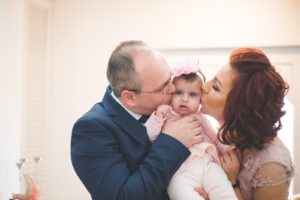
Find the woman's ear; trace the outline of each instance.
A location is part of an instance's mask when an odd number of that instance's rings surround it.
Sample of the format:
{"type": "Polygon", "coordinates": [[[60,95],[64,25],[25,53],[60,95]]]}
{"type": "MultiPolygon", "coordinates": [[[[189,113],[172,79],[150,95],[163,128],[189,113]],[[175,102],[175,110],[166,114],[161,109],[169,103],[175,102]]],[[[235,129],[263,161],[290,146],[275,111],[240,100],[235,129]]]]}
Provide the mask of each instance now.
{"type": "Polygon", "coordinates": [[[135,107],[136,104],[135,99],[136,101],[136,97],[134,93],[134,92],[126,90],[123,90],[121,93],[120,97],[120,101],[126,106],[129,107],[135,107]]]}

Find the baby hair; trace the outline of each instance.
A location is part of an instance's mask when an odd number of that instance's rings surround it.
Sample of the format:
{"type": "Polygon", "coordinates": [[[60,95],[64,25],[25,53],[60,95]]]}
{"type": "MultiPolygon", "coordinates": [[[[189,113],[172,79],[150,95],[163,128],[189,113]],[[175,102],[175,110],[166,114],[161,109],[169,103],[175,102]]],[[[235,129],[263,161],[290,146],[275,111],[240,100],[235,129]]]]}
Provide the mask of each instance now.
{"type": "Polygon", "coordinates": [[[201,81],[202,85],[204,83],[206,79],[204,74],[200,71],[202,70],[198,70],[197,72],[193,72],[186,74],[182,74],[178,76],[175,76],[174,80],[179,79],[183,79],[189,82],[193,82],[193,81],[197,80],[201,81]]]}

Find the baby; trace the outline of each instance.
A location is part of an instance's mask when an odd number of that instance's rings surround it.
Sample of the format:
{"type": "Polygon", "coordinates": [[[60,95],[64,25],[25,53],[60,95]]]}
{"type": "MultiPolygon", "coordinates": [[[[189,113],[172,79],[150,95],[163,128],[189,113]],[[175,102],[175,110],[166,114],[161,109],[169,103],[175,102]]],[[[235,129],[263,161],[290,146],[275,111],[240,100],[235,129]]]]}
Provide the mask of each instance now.
{"type": "Polygon", "coordinates": [[[168,193],[171,200],[203,200],[204,198],[199,195],[199,193],[194,190],[197,187],[201,187],[208,195],[210,200],[233,200],[237,198],[229,180],[220,165],[220,161],[218,155],[233,149],[233,147],[220,143],[214,130],[206,118],[199,112],[202,87],[202,85],[204,77],[201,72],[197,70],[196,66],[189,63],[179,65],[173,69],[174,76],[173,83],[176,88],[171,101],[171,105],[162,105],[153,113],[145,124],[150,141],[154,141],[160,133],[165,120],[173,116],[186,115],[194,115],[199,121],[202,127],[204,136],[203,142],[194,145],[189,148],[191,154],[185,162],[181,166],[174,175],[171,180],[168,187],[168,193]]]}

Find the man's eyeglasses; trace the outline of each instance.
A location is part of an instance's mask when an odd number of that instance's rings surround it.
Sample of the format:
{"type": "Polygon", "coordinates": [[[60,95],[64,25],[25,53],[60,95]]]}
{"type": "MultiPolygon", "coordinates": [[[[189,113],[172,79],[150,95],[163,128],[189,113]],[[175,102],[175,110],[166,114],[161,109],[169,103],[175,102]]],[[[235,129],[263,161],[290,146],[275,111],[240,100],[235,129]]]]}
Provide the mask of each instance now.
{"type": "Polygon", "coordinates": [[[168,81],[167,81],[159,88],[153,91],[143,91],[136,89],[128,89],[128,91],[131,91],[137,94],[145,93],[152,94],[164,95],[168,94],[171,88],[173,79],[174,79],[174,75],[172,74],[168,81]]]}

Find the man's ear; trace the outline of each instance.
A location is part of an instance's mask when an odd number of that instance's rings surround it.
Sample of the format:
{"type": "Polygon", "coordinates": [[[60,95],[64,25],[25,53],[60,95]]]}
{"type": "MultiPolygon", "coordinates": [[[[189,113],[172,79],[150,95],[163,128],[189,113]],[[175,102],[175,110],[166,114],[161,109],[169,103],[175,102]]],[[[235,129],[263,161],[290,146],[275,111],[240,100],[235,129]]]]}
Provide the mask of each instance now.
{"type": "Polygon", "coordinates": [[[120,101],[126,106],[131,107],[135,107],[136,104],[135,99],[136,101],[136,97],[134,93],[134,92],[126,90],[123,90],[121,93],[120,97],[120,101]]]}

